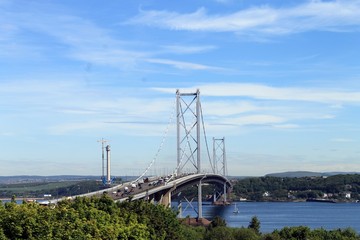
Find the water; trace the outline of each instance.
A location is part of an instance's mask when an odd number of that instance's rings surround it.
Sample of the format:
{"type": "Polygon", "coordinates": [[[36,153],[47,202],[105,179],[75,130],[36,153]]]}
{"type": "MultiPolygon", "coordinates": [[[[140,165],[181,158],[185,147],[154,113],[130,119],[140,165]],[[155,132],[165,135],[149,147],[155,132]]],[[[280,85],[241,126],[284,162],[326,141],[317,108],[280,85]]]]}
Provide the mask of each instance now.
{"type": "MultiPolygon", "coordinates": [[[[215,216],[219,216],[226,220],[228,226],[233,227],[247,227],[252,217],[256,215],[261,223],[261,231],[265,233],[288,226],[307,226],[313,229],[321,227],[328,230],[351,227],[360,234],[360,203],[337,203],[299,202],[237,202],[238,214],[234,214],[234,205],[222,206],[216,206],[208,204],[203,205],[203,217],[210,220],[215,216]]],[[[189,216],[194,217],[198,216],[190,207],[182,213],[183,217],[189,216]]],[[[182,202],[182,206],[184,210],[187,204],[182,202]]],[[[197,208],[197,203],[193,203],[193,207],[197,208]]]]}
{"type": "MultiPolygon", "coordinates": [[[[1,200],[2,204],[4,204],[8,202],[10,202],[12,201],[8,199],[5,199],[1,200]]],[[[23,202],[23,200],[15,200],[17,204],[22,204],[23,202]]]]}
{"type": "MultiPolygon", "coordinates": [[[[261,232],[265,233],[270,232],[276,229],[281,229],[286,226],[307,226],[313,229],[321,227],[328,230],[351,227],[360,234],[360,203],[338,203],[300,202],[236,202],[239,213],[235,214],[233,212],[235,208],[234,204],[226,206],[216,206],[206,203],[203,206],[203,217],[209,220],[216,216],[219,216],[226,220],[228,226],[233,227],[247,227],[252,217],[256,215],[261,223],[261,232]]],[[[195,217],[198,215],[190,206],[185,210],[187,203],[183,201],[182,206],[183,210],[182,217],[188,216],[195,217]]],[[[194,209],[197,209],[197,202],[193,202],[194,209]]],[[[16,201],[21,204],[22,200],[16,201]]],[[[172,206],[176,206],[175,202],[172,206]]],[[[4,203],[7,201],[1,201],[4,203]]]]}

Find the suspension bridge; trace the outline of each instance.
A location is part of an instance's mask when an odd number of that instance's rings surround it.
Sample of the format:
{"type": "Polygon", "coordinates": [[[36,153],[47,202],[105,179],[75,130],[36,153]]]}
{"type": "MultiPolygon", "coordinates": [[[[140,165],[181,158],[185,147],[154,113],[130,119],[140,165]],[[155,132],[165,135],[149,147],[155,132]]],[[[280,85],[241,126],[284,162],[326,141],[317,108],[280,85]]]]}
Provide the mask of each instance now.
{"type": "MultiPolygon", "coordinates": [[[[129,199],[136,200],[142,199],[169,206],[171,205],[171,200],[174,196],[178,196],[185,189],[193,186],[197,186],[198,193],[197,200],[198,205],[197,209],[198,218],[202,219],[202,185],[206,184],[210,184],[214,186],[214,203],[221,198],[223,203],[227,203],[227,195],[231,188],[231,184],[227,178],[227,170],[225,146],[225,138],[213,138],[213,153],[211,158],[204,123],[204,121],[200,99],[200,91],[184,93],[176,90],[176,121],[177,153],[176,166],[172,174],[165,176],[157,176],[147,177],[149,171],[155,162],[160,152],[165,140],[169,127],[167,129],[159,148],[154,157],[142,174],[134,180],[123,184],[110,187],[111,183],[110,168],[110,145],[104,146],[107,140],[101,139],[102,147],[102,166],[103,180],[105,184],[109,185],[109,188],[103,190],[70,197],[69,198],[96,196],[107,193],[116,201],[124,201],[129,199]],[[202,137],[204,142],[208,160],[206,163],[201,157],[201,143],[202,137]],[[106,167],[107,171],[105,177],[104,149],[106,149],[107,162],[106,167]],[[210,172],[203,171],[203,165],[210,165],[210,172]],[[191,173],[184,171],[185,167],[189,170],[189,165],[192,169],[191,173]]],[[[63,199],[54,199],[48,203],[56,203],[63,199]]]]}

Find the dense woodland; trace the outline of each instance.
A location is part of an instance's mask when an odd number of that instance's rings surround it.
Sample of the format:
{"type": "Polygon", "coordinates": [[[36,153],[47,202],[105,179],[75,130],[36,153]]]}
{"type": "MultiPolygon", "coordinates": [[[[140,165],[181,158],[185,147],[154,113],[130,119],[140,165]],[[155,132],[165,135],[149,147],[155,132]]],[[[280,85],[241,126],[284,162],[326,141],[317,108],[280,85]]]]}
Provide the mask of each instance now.
{"type": "Polygon", "coordinates": [[[15,200],[4,204],[0,203],[0,239],[74,239],[78,240],[85,239],[128,239],[191,240],[309,240],[318,240],[322,239],[333,240],[360,240],[360,236],[351,229],[337,229],[329,231],[322,229],[312,230],[305,226],[293,227],[288,227],[265,234],[260,233],[260,221],[255,217],[249,220],[249,228],[229,228],[223,219],[216,216],[208,227],[203,226],[193,227],[185,225],[182,221],[176,218],[176,213],[170,209],[160,205],[156,205],[142,201],[131,201],[120,203],[116,203],[105,194],[99,198],[77,198],[73,201],[63,200],[56,205],[48,206],[43,206],[36,203],[30,203],[16,204],[15,200]]]}
{"type": "MultiPolygon", "coordinates": [[[[347,175],[337,175],[326,177],[302,177],[298,178],[292,177],[272,177],[272,176],[237,179],[232,180],[233,187],[230,199],[234,201],[239,201],[240,199],[245,199],[249,201],[304,201],[308,199],[326,199],[338,202],[354,202],[360,200],[360,174],[349,174],[347,175]]],[[[197,196],[197,189],[195,185],[193,187],[183,191],[182,196],[184,195],[190,199],[197,196]]],[[[211,197],[214,191],[213,186],[203,186],[203,196],[211,197]]]]}
{"type": "Polygon", "coordinates": [[[305,177],[297,178],[265,177],[248,178],[239,180],[233,182],[233,196],[236,200],[239,197],[254,201],[291,201],[302,200],[312,198],[325,198],[340,201],[355,201],[360,200],[360,174],[350,174],[348,175],[337,175],[326,177],[305,177]]]}

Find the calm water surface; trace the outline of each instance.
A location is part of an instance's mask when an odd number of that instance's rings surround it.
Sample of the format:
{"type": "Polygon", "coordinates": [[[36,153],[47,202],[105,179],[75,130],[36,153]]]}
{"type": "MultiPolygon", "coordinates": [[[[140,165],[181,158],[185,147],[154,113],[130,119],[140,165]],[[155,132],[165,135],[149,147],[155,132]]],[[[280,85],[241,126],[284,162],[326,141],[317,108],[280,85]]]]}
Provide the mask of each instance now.
{"type": "MultiPolygon", "coordinates": [[[[323,228],[329,230],[350,227],[360,233],[360,203],[335,203],[299,202],[240,202],[236,202],[237,206],[239,210],[239,214],[234,214],[234,205],[224,206],[203,205],[203,217],[204,217],[210,220],[215,216],[219,216],[225,219],[229,227],[247,227],[252,217],[257,216],[261,223],[261,232],[271,232],[275,229],[280,229],[286,226],[307,226],[313,229],[316,228],[323,228]]],[[[197,215],[190,207],[182,213],[183,217],[189,216],[196,217],[197,215]]],[[[182,208],[185,209],[186,203],[182,202],[182,208]]],[[[193,203],[193,207],[197,208],[197,203],[193,203]]]]}

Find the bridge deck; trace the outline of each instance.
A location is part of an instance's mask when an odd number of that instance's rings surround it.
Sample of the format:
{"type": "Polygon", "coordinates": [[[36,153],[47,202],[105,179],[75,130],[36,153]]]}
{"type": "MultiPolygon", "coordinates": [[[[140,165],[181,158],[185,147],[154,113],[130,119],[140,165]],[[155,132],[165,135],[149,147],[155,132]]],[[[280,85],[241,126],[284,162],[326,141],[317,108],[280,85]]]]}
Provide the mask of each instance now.
{"type": "MultiPolygon", "coordinates": [[[[67,199],[73,199],[77,197],[85,197],[100,196],[105,193],[109,194],[115,201],[125,201],[130,197],[134,200],[140,199],[144,199],[154,194],[171,190],[169,189],[174,189],[187,187],[191,185],[198,184],[200,180],[204,183],[227,184],[227,188],[230,188],[231,186],[230,182],[226,178],[221,175],[215,174],[190,174],[188,175],[182,175],[170,181],[156,184],[155,183],[162,179],[161,177],[154,179],[149,183],[148,182],[136,185],[136,187],[132,187],[132,182],[129,182],[122,184],[109,188],[102,190],[84,194],[73,196],[68,197],[67,199]]],[[[55,205],[58,201],[65,200],[62,198],[58,199],[49,200],[49,203],[55,203],[55,205]]]]}

